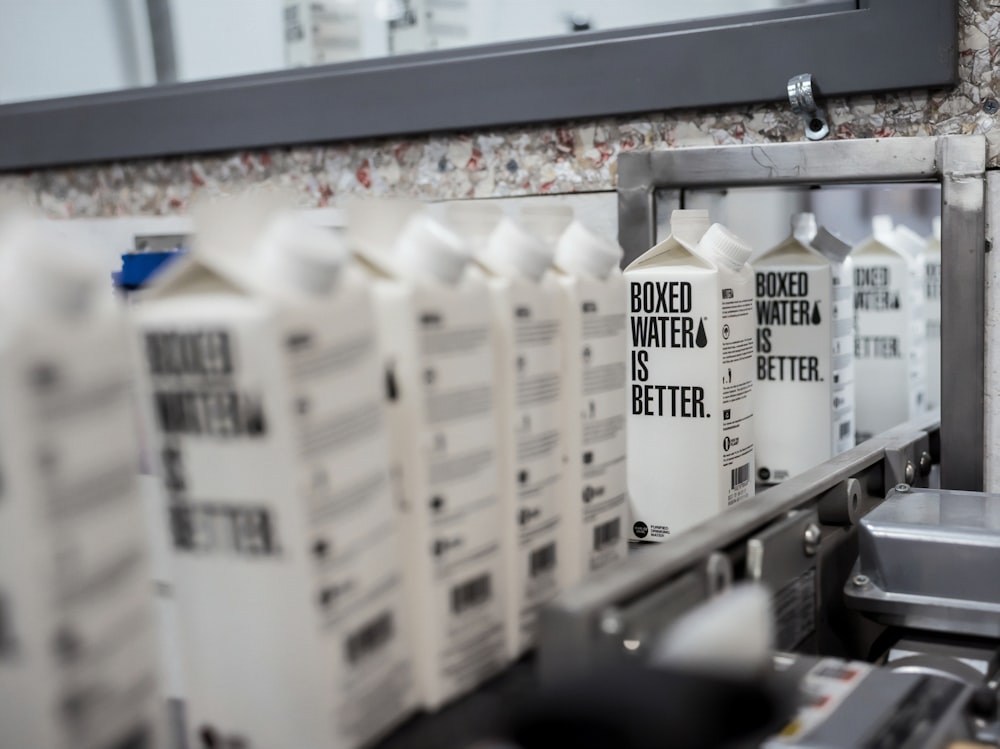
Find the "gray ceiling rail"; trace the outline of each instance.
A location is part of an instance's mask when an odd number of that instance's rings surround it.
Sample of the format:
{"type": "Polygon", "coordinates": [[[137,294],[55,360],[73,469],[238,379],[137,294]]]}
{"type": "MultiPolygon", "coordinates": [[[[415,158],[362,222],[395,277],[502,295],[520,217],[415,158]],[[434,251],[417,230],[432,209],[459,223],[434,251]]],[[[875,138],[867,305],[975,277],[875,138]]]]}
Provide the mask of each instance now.
{"type": "Polygon", "coordinates": [[[659,25],[411,55],[199,82],[173,84],[109,93],[0,106],[0,170],[376,137],[699,107],[786,100],[789,76],[809,71],[823,96],[953,85],[957,75],[957,0],[835,0],[819,5],[684,23],[659,25]]]}
{"type": "Polygon", "coordinates": [[[984,411],[985,365],[986,141],[982,135],[851,140],[681,149],[623,153],[618,158],[619,240],[628,258],[636,256],[655,243],[656,220],[655,197],[656,190],[683,190],[687,188],[837,184],[936,181],[941,183],[942,267],[941,488],[982,491],[984,479],[985,416],[984,411]]]}

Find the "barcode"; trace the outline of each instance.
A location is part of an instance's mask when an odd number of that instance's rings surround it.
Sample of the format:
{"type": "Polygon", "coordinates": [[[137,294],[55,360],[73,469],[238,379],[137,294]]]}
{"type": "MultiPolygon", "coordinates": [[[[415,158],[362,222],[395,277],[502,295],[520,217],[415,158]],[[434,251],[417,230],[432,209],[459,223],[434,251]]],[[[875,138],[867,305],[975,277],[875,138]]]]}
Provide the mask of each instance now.
{"type": "Polygon", "coordinates": [[[841,439],[845,438],[849,435],[851,426],[850,421],[846,421],[841,423],[839,427],[839,436],[841,439]]]}
{"type": "Polygon", "coordinates": [[[529,558],[529,568],[530,576],[534,578],[553,569],[556,562],[556,546],[554,541],[544,546],[531,552],[529,558]]]}
{"type": "Polygon", "coordinates": [[[747,483],[749,479],[750,468],[748,462],[736,468],[731,470],[731,489],[735,489],[747,483]]]}
{"type": "Polygon", "coordinates": [[[598,551],[608,545],[612,544],[618,540],[620,536],[621,526],[621,519],[617,517],[611,520],[594,527],[593,532],[593,547],[594,551],[598,551]]]}
{"type": "Polygon", "coordinates": [[[392,640],[395,633],[394,621],[391,613],[386,611],[348,635],[345,641],[345,651],[348,662],[352,665],[356,664],[360,659],[373,653],[392,640]]]}
{"type": "Polygon", "coordinates": [[[491,580],[489,574],[484,574],[457,585],[451,590],[452,613],[459,614],[468,609],[481,604],[490,599],[492,591],[491,580]]]}

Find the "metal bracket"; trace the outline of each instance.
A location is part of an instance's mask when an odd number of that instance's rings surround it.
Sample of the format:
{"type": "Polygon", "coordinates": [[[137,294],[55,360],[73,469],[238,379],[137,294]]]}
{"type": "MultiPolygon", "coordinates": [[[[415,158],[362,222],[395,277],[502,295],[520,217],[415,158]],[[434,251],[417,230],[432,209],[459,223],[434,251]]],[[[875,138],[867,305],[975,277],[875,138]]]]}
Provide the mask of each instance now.
{"type": "Polygon", "coordinates": [[[793,112],[802,116],[804,122],[806,137],[811,140],[822,140],[830,133],[830,129],[826,113],[816,102],[815,97],[818,93],[814,86],[812,74],[806,73],[791,77],[787,84],[787,94],[793,112]]]}

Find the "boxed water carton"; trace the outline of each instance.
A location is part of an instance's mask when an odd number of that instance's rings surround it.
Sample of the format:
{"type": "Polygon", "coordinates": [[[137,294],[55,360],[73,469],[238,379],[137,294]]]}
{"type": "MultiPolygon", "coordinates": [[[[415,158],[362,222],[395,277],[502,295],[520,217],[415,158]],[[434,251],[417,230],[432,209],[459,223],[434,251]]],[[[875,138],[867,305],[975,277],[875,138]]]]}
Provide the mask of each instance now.
{"type": "Polygon", "coordinates": [[[367,285],[333,234],[253,199],[215,208],[198,219],[195,251],[169,268],[135,309],[151,435],[168,501],[163,513],[169,526],[189,739],[196,746],[361,746],[386,732],[416,706],[414,680],[409,655],[410,614],[405,605],[397,520],[392,500],[373,309],[367,285]]]}
{"type": "Polygon", "coordinates": [[[764,483],[777,483],[802,472],[854,446],[853,369],[853,304],[850,247],[823,228],[805,235],[794,230],[809,222],[800,215],[793,217],[793,235],[755,260],[757,338],[756,342],[755,435],[757,478],[764,483]]]}
{"type": "Polygon", "coordinates": [[[627,421],[628,459],[627,473],[632,520],[631,538],[642,541],[661,541],[715,516],[754,494],[754,276],[747,263],[751,249],[718,223],[707,229],[706,213],[673,212],[670,236],[631,263],[624,272],[628,282],[629,328],[630,408],[627,421]]]}
{"type": "Polygon", "coordinates": [[[627,346],[626,323],[628,304],[626,285],[619,267],[623,250],[615,243],[598,236],[578,222],[573,222],[560,236],[555,255],[556,277],[561,290],[563,356],[565,488],[563,496],[561,549],[564,585],[573,585],[595,571],[626,556],[628,509],[626,478],[626,392],[627,346]]]}
{"type": "Polygon", "coordinates": [[[923,344],[922,287],[915,261],[880,222],[875,222],[875,234],[853,248],[851,256],[854,267],[855,349],[855,391],[857,439],[864,440],[917,416],[923,411],[925,375],[923,344]]]}
{"type": "Polygon", "coordinates": [[[511,658],[516,658],[534,643],[539,608],[559,591],[564,553],[560,547],[564,468],[563,463],[563,360],[560,291],[551,271],[554,248],[534,237],[508,218],[499,221],[478,257],[491,301],[496,337],[496,392],[499,430],[498,439],[507,593],[506,638],[511,658]]]}
{"type": "Polygon", "coordinates": [[[5,747],[36,747],[48,749],[95,749],[166,746],[157,662],[157,644],[138,476],[137,425],[127,324],[100,266],[39,220],[10,216],[0,224],[0,743],[5,747]]]}
{"type": "MultiPolygon", "coordinates": [[[[502,668],[507,662],[504,622],[505,578],[501,549],[502,495],[498,465],[494,337],[492,312],[485,283],[466,271],[471,256],[461,238],[423,213],[411,215],[388,253],[373,247],[361,250],[375,295],[379,343],[383,364],[394,478],[405,560],[409,620],[414,629],[414,658],[423,705],[432,710],[465,693],[502,668]]],[[[354,236],[362,227],[349,228],[354,236]]]]}

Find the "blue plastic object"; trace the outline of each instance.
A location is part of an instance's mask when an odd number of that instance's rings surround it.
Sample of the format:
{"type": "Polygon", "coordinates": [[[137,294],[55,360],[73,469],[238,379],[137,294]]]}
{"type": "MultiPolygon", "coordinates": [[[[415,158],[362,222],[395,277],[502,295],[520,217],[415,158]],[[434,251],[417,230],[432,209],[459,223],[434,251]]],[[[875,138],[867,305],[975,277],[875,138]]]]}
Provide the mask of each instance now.
{"type": "Polygon", "coordinates": [[[146,286],[153,277],[171,262],[185,252],[182,251],[165,251],[161,252],[149,252],[131,253],[122,255],[122,272],[112,274],[116,287],[129,291],[136,290],[146,286]]]}

